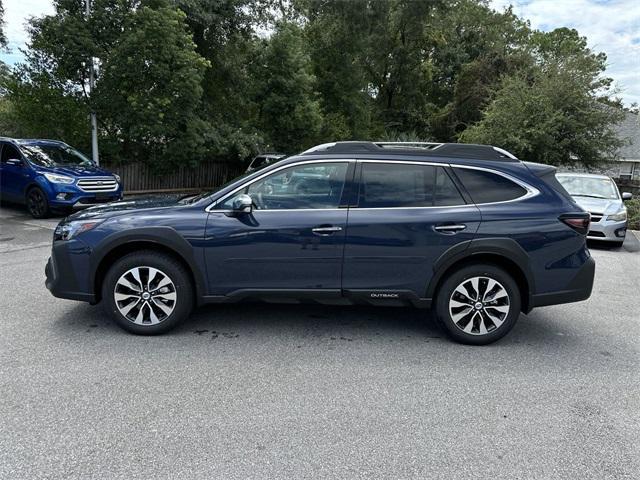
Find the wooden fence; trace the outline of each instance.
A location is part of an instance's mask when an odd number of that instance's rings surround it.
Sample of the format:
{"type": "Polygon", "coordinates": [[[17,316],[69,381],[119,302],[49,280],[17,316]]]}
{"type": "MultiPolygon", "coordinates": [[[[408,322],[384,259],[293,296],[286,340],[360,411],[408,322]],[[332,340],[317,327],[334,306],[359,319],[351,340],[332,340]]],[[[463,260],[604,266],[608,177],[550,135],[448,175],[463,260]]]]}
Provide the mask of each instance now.
{"type": "Polygon", "coordinates": [[[211,189],[227,182],[242,173],[245,168],[240,162],[233,163],[229,162],[204,162],[196,167],[181,167],[177,170],[164,174],[155,174],[151,172],[147,165],[138,163],[126,164],[102,164],[103,167],[119,175],[123,181],[125,193],[132,194],[147,192],[184,192],[211,189]]]}

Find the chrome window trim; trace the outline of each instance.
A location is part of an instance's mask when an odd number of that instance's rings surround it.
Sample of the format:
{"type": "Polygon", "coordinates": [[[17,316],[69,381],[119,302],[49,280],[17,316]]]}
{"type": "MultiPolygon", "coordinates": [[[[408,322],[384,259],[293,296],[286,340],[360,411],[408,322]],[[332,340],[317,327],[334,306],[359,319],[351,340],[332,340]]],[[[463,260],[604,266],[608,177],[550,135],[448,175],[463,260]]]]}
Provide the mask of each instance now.
{"type": "Polygon", "coordinates": [[[358,159],[357,161],[361,163],[383,163],[391,165],[398,164],[423,165],[421,166],[435,166],[448,167],[451,165],[447,163],[436,162],[430,161],[421,161],[399,160],[391,160],[369,159],[358,159]]]}
{"type": "Polygon", "coordinates": [[[515,183],[525,189],[527,193],[519,197],[513,199],[494,202],[474,203],[477,206],[501,204],[515,202],[525,200],[536,196],[540,194],[540,190],[513,176],[506,173],[489,168],[464,165],[451,165],[452,168],[463,168],[488,172],[497,175],[501,176],[515,183]]]}
{"type": "MultiPolygon", "coordinates": [[[[339,208],[325,208],[311,209],[307,208],[301,209],[277,209],[253,210],[252,213],[283,212],[306,212],[329,211],[347,211],[349,207],[341,207],[339,208]]],[[[233,210],[214,209],[208,213],[219,213],[228,214],[234,212],[233,210]]]]}
{"type": "Polygon", "coordinates": [[[365,163],[383,163],[391,165],[398,164],[421,165],[435,166],[455,168],[463,168],[484,171],[503,177],[515,183],[525,189],[527,193],[514,199],[494,202],[476,203],[468,203],[461,205],[449,205],[427,206],[408,207],[404,206],[392,207],[351,207],[323,209],[288,209],[256,210],[260,212],[308,211],[364,210],[419,209],[448,208],[463,208],[477,206],[495,205],[520,201],[535,197],[541,193],[538,189],[515,177],[506,173],[490,168],[437,162],[423,161],[391,160],[367,159],[318,159],[316,160],[307,160],[284,165],[257,177],[249,182],[242,185],[232,191],[219,200],[214,202],[204,209],[208,213],[213,212],[228,213],[232,210],[214,209],[216,205],[223,202],[240,190],[269,175],[277,172],[283,169],[300,165],[318,163],[350,163],[354,162],[365,163]]]}
{"type": "MultiPolygon", "coordinates": [[[[230,212],[227,210],[215,209],[215,206],[222,203],[239,191],[268,176],[287,168],[308,164],[321,163],[351,163],[355,162],[355,159],[318,159],[316,160],[307,160],[283,165],[273,170],[264,173],[248,182],[243,184],[227,194],[220,199],[215,201],[204,209],[207,212],[217,211],[222,212],[230,212]]],[[[284,209],[283,211],[289,211],[304,210],[304,209],[284,209]]],[[[307,210],[322,210],[320,209],[305,209],[307,210]]],[[[270,211],[268,210],[259,210],[262,211],[270,211]]],[[[273,212],[277,210],[269,210],[273,212]]]]}

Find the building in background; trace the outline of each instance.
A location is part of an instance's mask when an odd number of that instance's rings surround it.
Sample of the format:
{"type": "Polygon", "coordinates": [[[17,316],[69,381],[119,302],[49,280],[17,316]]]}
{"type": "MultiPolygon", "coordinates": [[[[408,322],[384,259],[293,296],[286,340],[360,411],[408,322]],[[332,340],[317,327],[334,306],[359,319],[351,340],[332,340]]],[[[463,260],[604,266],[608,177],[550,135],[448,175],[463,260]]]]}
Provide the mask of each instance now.
{"type": "Polygon", "coordinates": [[[624,118],[616,127],[619,137],[625,141],[625,145],[618,150],[618,159],[597,167],[591,167],[587,168],[579,165],[578,166],[561,168],[561,170],[591,173],[596,173],[608,175],[614,179],[620,188],[624,187],[637,194],[640,193],[640,117],[637,113],[625,112],[624,118]]]}
{"type": "Polygon", "coordinates": [[[619,136],[628,143],[619,150],[619,160],[611,164],[611,171],[610,175],[621,180],[636,180],[640,181],[640,116],[634,113],[626,112],[623,121],[617,127],[619,136]]]}

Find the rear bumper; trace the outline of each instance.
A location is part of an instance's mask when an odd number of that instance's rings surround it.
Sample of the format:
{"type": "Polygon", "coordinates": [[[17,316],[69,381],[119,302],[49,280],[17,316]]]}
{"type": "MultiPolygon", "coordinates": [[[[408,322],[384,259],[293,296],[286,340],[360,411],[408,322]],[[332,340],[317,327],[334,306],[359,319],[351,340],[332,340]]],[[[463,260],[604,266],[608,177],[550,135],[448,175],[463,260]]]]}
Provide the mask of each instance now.
{"type": "Polygon", "coordinates": [[[578,271],[575,276],[567,286],[567,289],[555,292],[533,295],[531,301],[531,307],[537,307],[576,302],[585,300],[589,298],[592,292],[593,285],[595,274],[595,260],[590,256],[578,271]]]}
{"type": "Polygon", "coordinates": [[[96,303],[96,297],[94,293],[86,291],[88,282],[79,281],[79,275],[74,269],[79,255],[85,255],[89,253],[81,251],[85,246],[58,244],[54,244],[51,257],[49,258],[45,268],[45,286],[55,297],[92,303],[96,303]]]}

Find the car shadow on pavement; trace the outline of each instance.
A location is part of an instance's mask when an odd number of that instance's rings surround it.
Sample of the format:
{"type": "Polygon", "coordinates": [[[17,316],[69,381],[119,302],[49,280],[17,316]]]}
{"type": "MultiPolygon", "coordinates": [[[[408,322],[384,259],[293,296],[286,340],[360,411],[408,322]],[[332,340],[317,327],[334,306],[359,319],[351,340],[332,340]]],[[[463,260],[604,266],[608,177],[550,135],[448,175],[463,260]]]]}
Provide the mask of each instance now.
{"type": "MultiPolygon", "coordinates": [[[[288,304],[247,303],[216,305],[206,305],[195,310],[189,319],[174,330],[158,338],[166,338],[166,344],[170,345],[178,338],[182,343],[189,338],[206,337],[212,340],[227,341],[241,340],[260,343],[279,342],[290,342],[293,346],[306,342],[324,340],[341,340],[347,342],[381,342],[416,341],[455,345],[436,323],[430,310],[399,307],[329,306],[313,304],[288,304]]],[[[54,320],[54,329],[64,337],[95,333],[106,338],[129,336],[134,342],[137,337],[129,334],[118,327],[101,307],[79,304],[74,306],[64,315],[54,320]]],[[[504,338],[492,345],[530,346],[564,344],[574,336],[562,331],[562,322],[540,311],[535,318],[522,315],[513,330],[504,338]]]]}

